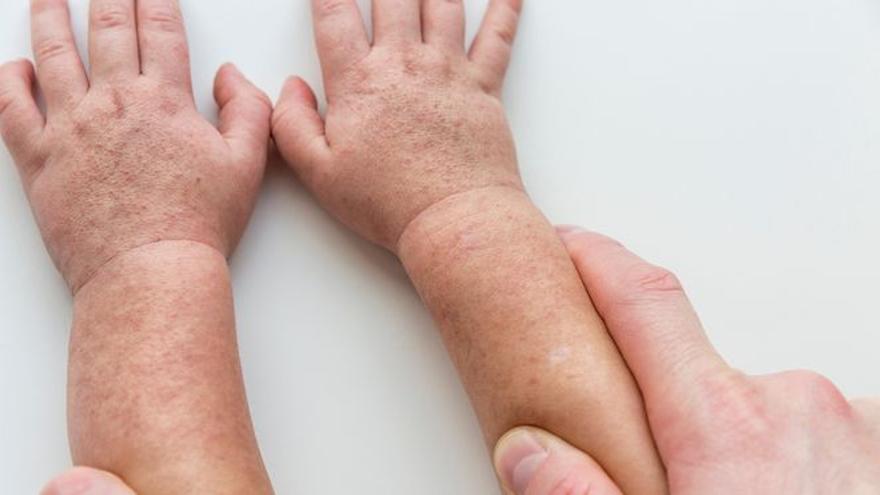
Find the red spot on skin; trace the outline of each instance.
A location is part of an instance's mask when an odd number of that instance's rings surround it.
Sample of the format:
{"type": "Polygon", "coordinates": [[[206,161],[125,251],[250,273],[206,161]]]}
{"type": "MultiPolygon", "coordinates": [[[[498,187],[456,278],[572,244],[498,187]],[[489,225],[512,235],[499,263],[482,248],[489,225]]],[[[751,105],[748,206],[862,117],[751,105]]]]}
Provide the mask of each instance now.
{"type": "Polygon", "coordinates": [[[172,115],[176,114],[179,110],[180,106],[177,102],[169,98],[163,98],[160,104],[160,109],[164,115],[172,115]]]}
{"type": "Polygon", "coordinates": [[[121,95],[118,90],[113,90],[111,94],[112,101],[114,108],[114,115],[117,119],[121,119],[125,117],[126,111],[125,105],[121,95]]]}

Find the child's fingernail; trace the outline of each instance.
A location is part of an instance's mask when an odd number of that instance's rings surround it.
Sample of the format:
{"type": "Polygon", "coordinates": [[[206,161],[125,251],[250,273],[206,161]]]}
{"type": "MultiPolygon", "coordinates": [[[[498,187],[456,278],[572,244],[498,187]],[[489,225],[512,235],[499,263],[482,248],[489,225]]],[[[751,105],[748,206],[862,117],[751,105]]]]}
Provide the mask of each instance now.
{"type": "Polygon", "coordinates": [[[550,455],[528,430],[522,429],[513,432],[502,438],[498,443],[495,454],[496,471],[507,489],[516,495],[523,495],[538,471],[550,455]]]}
{"type": "Polygon", "coordinates": [[[117,480],[108,475],[96,471],[80,468],[76,468],[56,479],[45,488],[40,495],[126,495],[131,493],[117,480]]]}

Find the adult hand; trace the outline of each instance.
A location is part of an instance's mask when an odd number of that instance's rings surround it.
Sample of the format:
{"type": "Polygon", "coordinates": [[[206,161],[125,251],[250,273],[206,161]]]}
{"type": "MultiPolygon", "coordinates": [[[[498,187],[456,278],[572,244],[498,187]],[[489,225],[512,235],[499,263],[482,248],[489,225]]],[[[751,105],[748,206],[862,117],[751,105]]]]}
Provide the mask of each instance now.
{"type": "MultiPolygon", "coordinates": [[[[672,495],[772,494],[776,495],[833,494],[864,495],[880,493],[880,400],[848,401],[829,380],[812,372],[798,371],[765,376],[749,377],[729,367],[711,346],[676,276],[641,260],[614,241],[600,235],[572,229],[562,229],[562,235],[596,305],[641,388],[658,449],[666,467],[672,495]]],[[[516,495],[546,495],[562,493],[622,494],[596,462],[548,432],[523,427],[506,435],[496,446],[496,468],[508,491],[516,495]]]]}
{"type": "Polygon", "coordinates": [[[109,261],[128,251],[162,241],[193,241],[211,246],[227,257],[236,245],[249,218],[263,174],[269,136],[271,101],[230,65],[217,73],[215,95],[221,109],[219,130],[199,115],[192,99],[187,41],[177,1],[155,0],[91,0],[89,36],[90,74],[86,73],[75,46],[66,0],[32,0],[32,37],[37,72],[29,61],[19,61],[0,66],[0,131],[15,160],[49,252],[74,293],[109,261]],[[33,90],[38,82],[47,103],[46,117],[39,111],[33,90]]]}
{"type": "Polygon", "coordinates": [[[601,459],[618,482],[641,495],[666,493],[662,467],[653,444],[636,384],[594,309],[555,230],[523,191],[514,144],[500,97],[523,0],[490,0],[480,32],[469,50],[465,45],[465,21],[463,0],[372,0],[373,40],[369,39],[356,0],[312,0],[314,26],[328,104],[325,118],[320,115],[314,92],[298,77],[287,81],[273,115],[273,136],[284,158],[322,205],[361,236],[396,253],[439,328],[490,445],[516,424],[536,424],[562,432],[574,443],[601,459]],[[570,414],[572,407],[591,418],[584,422],[570,414]]]}

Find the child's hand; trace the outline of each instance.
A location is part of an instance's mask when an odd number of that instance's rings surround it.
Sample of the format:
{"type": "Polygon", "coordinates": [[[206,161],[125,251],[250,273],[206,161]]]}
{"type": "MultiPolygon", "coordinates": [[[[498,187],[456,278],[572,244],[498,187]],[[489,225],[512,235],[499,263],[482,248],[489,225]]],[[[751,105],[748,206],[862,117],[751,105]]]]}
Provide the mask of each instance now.
{"type": "Polygon", "coordinates": [[[462,0],[372,0],[374,40],[371,47],[354,0],[313,0],[315,26],[329,107],[324,121],[318,113],[314,94],[299,78],[288,81],[273,116],[274,137],[283,155],[324,206],[360,234],[395,251],[435,319],[472,402],[489,445],[517,424],[537,425],[553,431],[594,456],[629,494],[665,494],[665,479],[648,430],[638,389],[595,312],[555,231],[524,193],[517,167],[514,146],[499,97],[523,0],[491,0],[486,20],[470,54],[465,53],[462,0]],[[590,418],[588,422],[573,421],[573,409],[590,418]]]}
{"type": "Polygon", "coordinates": [[[286,83],[273,118],[274,137],[283,155],[324,206],[360,234],[393,250],[408,224],[422,212],[445,198],[480,189],[496,187],[521,189],[514,146],[499,97],[517,25],[522,0],[492,0],[484,26],[469,55],[464,48],[464,12],[461,0],[373,0],[374,41],[371,45],[355,0],[313,0],[317,44],[323,68],[328,105],[325,121],[318,113],[314,94],[302,80],[293,77],[286,83]]]}
{"type": "Polygon", "coordinates": [[[72,289],[77,292],[106,262],[130,250],[169,239],[202,242],[228,256],[239,240],[251,212],[263,173],[268,140],[271,105],[267,98],[231,66],[224,67],[217,75],[216,98],[222,110],[219,131],[197,113],[191,91],[187,44],[181,16],[175,2],[144,0],[136,2],[92,0],[89,42],[91,73],[88,77],[77,53],[69,24],[67,4],[65,0],[33,0],[32,7],[36,77],[47,101],[48,113],[45,119],[38,109],[33,92],[35,80],[34,68],[29,61],[12,62],[0,68],[0,121],[3,136],[17,164],[48,249],[72,289]]]}

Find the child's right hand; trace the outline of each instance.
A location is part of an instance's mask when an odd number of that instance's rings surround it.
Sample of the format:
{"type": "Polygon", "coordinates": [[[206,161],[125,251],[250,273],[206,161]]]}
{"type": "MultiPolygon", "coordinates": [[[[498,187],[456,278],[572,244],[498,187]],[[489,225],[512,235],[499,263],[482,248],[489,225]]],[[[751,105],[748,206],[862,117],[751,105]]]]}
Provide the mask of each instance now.
{"type": "Polygon", "coordinates": [[[487,188],[521,188],[514,145],[499,97],[517,25],[522,0],[492,0],[482,30],[469,54],[465,51],[464,10],[461,0],[373,0],[374,40],[371,46],[355,0],[313,0],[315,28],[328,102],[326,121],[320,117],[313,92],[301,79],[292,78],[286,84],[274,114],[274,137],[285,159],[326,208],[361,235],[392,250],[410,222],[433,205],[448,198],[487,188]]]}

